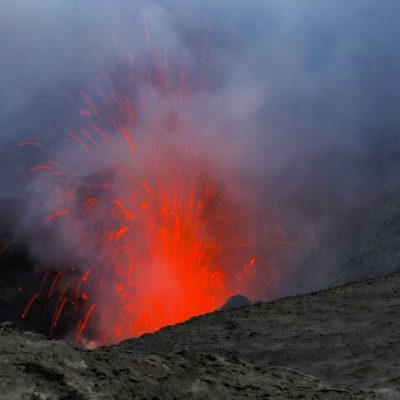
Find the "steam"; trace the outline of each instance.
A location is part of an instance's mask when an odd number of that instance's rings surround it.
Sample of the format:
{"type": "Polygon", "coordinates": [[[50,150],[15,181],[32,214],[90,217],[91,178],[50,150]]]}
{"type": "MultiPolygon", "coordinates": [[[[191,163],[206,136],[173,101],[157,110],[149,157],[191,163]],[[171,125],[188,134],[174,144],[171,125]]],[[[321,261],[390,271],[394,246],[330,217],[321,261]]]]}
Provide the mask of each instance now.
{"type": "MultiPolygon", "coordinates": [[[[22,199],[11,222],[14,235],[24,239],[39,259],[50,233],[43,234],[45,244],[38,243],[38,233],[46,231],[41,222],[45,216],[36,195],[48,189],[37,183],[26,183],[26,171],[41,158],[35,150],[24,151],[16,146],[19,141],[39,139],[53,152],[61,138],[75,128],[80,118],[79,111],[85,106],[80,92],[90,91],[91,82],[99,64],[124,69],[127,53],[135,63],[149,68],[149,51],[168,59],[169,69],[179,71],[183,64],[195,89],[182,118],[201,128],[200,154],[222,155],[216,169],[222,180],[228,177],[236,184],[233,192],[236,200],[248,201],[254,220],[262,221],[264,227],[271,222],[271,215],[277,216],[289,244],[288,253],[275,267],[280,278],[275,285],[274,296],[297,290],[294,266],[301,265],[331,230],[340,216],[367,203],[377,194],[394,186],[399,172],[398,150],[400,62],[399,53],[400,33],[397,26],[400,4],[395,0],[354,0],[350,5],[348,1],[234,0],[109,1],[91,0],[68,2],[17,0],[4,0],[0,6],[0,127],[1,131],[0,194],[2,198],[18,197],[22,199]],[[73,102],[59,93],[67,93],[73,96],[73,102]]],[[[301,270],[306,289],[324,285],[330,277],[322,271],[313,282],[314,269],[301,270]]],[[[269,248],[270,233],[256,226],[257,246],[269,248]]],[[[72,165],[75,161],[74,150],[64,148],[58,156],[72,165]]],[[[99,173],[108,157],[100,157],[101,162],[90,166],[85,175],[99,173]]],[[[69,254],[67,244],[54,247],[54,258],[69,254]]],[[[156,96],[150,100],[156,107],[156,96]]]]}

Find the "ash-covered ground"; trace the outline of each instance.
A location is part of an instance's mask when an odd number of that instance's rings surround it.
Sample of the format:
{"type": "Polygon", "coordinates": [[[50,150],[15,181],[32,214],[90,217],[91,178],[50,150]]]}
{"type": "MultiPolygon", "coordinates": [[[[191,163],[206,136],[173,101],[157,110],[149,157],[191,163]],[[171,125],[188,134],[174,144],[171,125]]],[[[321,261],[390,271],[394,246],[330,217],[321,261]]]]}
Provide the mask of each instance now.
{"type": "Polygon", "coordinates": [[[0,353],[1,399],[240,399],[400,399],[399,339],[400,275],[394,275],[389,277],[350,284],[307,295],[293,297],[277,301],[221,311],[193,319],[183,324],[162,329],[158,333],[127,341],[115,346],[83,351],[64,341],[48,340],[32,332],[20,333],[4,322],[0,331],[0,353]]]}

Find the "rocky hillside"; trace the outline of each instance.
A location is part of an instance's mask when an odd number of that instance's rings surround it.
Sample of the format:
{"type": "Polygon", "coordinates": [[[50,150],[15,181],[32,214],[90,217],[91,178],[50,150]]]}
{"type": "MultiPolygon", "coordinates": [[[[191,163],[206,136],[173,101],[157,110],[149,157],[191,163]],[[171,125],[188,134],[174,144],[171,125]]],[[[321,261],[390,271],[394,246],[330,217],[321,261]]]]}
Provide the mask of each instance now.
{"type": "Polygon", "coordinates": [[[298,265],[294,268],[289,269],[287,277],[282,278],[284,289],[287,285],[286,294],[303,293],[350,282],[390,275],[400,271],[400,185],[393,189],[365,203],[363,207],[358,207],[341,214],[331,217],[329,227],[315,246],[312,252],[298,265]]]}
{"type": "Polygon", "coordinates": [[[347,243],[343,246],[344,250],[340,258],[335,259],[335,270],[337,273],[336,283],[341,283],[386,275],[400,271],[400,187],[397,187],[394,191],[381,197],[365,209],[359,212],[348,221],[346,232],[342,236],[347,243]]]}
{"type": "Polygon", "coordinates": [[[395,399],[400,398],[400,319],[400,275],[351,284],[316,293],[288,298],[272,302],[225,310],[195,318],[183,324],[166,328],[153,335],[146,335],[139,339],[127,341],[116,346],[87,351],[80,350],[65,342],[49,340],[35,333],[20,333],[4,322],[0,334],[0,398],[7,399],[225,399],[395,399]]]}

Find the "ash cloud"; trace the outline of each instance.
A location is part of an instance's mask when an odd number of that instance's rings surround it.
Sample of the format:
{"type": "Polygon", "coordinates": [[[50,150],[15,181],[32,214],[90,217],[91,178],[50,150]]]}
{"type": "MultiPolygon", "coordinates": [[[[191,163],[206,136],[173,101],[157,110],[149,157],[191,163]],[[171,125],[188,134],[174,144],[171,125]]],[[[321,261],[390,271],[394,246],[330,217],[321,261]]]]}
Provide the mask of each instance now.
{"type": "MultiPolygon", "coordinates": [[[[84,91],[93,74],[93,60],[97,57],[110,64],[122,62],[117,48],[130,49],[135,60],[145,60],[148,52],[143,20],[147,21],[152,50],[163,53],[167,49],[171,69],[185,61],[190,78],[200,86],[186,115],[203,128],[205,152],[228,152],[229,156],[222,159],[219,167],[222,175],[234,176],[239,199],[252,198],[250,205],[262,221],[267,208],[278,215],[290,240],[294,241],[296,265],[301,264],[331,230],[338,217],[367,203],[382,191],[389,190],[397,183],[400,164],[398,134],[400,122],[398,89],[400,82],[400,32],[397,26],[400,4],[395,0],[318,1],[264,0],[237,1],[233,0],[111,1],[92,0],[67,2],[7,0],[0,5],[0,96],[1,198],[21,197],[26,211],[17,210],[17,235],[32,237],[41,228],[32,201],[27,201],[26,170],[40,157],[33,151],[24,152],[16,146],[18,141],[39,138],[51,147],[77,122],[82,104],[79,100],[72,103],[59,94],[84,91]]],[[[276,289],[276,295],[298,290],[294,269],[287,266],[276,289]]],[[[317,279],[302,287],[310,288],[324,284],[327,278],[322,272],[317,279]]],[[[303,280],[314,275],[315,269],[302,269],[303,280]]]]}

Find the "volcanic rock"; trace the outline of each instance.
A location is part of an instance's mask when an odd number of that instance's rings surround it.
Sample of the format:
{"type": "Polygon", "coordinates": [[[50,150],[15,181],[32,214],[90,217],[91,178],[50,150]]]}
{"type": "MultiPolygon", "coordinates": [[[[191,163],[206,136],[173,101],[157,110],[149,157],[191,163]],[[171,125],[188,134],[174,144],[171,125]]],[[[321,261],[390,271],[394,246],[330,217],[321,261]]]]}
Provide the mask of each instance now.
{"type": "Polygon", "coordinates": [[[335,283],[341,283],[386,275],[400,271],[400,185],[394,190],[387,194],[381,196],[368,207],[361,211],[349,220],[349,224],[353,224],[353,228],[348,230],[352,235],[346,234],[348,245],[344,246],[344,250],[341,258],[334,260],[337,265],[336,271],[340,270],[339,278],[335,279],[335,283]]]}
{"type": "Polygon", "coordinates": [[[389,275],[400,271],[400,185],[386,193],[380,194],[366,202],[362,207],[358,206],[332,218],[326,233],[321,235],[321,241],[315,245],[313,251],[297,266],[289,270],[288,275],[280,278],[286,284],[281,287],[277,297],[282,297],[283,293],[288,295],[308,292],[352,282],[389,275]]]}
{"type": "Polygon", "coordinates": [[[228,298],[225,303],[221,308],[221,310],[225,310],[228,309],[241,307],[251,305],[253,302],[249,299],[246,297],[242,295],[235,295],[228,298]]]}
{"type": "Polygon", "coordinates": [[[400,321],[397,316],[400,308],[400,274],[389,277],[349,284],[319,292],[260,304],[219,311],[192,319],[186,323],[165,328],[157,333],[126,341],[118,345],[84,351],[64,341],[49,340],[38,334],[15,331],[9,323],[0,329],[0,399],[229,399],[400,399],[400,343],[399,339],[400,321]]]}

